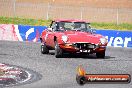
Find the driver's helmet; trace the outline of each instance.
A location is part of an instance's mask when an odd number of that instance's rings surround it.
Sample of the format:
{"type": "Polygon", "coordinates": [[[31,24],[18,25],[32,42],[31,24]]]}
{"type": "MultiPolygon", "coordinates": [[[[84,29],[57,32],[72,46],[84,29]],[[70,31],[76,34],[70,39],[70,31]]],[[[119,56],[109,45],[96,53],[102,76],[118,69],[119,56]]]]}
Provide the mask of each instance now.
{"type": "Polygon", "coordinates": [[[59,23],[59,28],[60,30],[64,30],[65,28],[64,27],[64,23],[59,23]]]}

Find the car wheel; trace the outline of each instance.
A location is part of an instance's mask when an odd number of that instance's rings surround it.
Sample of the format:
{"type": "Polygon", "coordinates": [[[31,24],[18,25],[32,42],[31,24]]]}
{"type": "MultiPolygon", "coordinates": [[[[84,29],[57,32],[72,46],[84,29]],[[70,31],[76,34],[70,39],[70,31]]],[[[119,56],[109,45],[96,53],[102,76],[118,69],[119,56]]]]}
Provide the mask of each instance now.
{"type": "Polygon", "coordinates": [[[43,45],[41,45],[41,53],[44,54],[48,54],[49,52],[49,50],[45,44],[43,45]]]}
{"type": "Polygon", "coordinates": [[[82,76],[76,76],[76,80],[79,85],[84,85],[86,82],[86,78],[82,76]]]}
{"type": "Polygon", "coordinates": [[[97,58],[105,58],[105,51],[101,52],[96,53],[97,58]]]}
{"type": "Polygon", "coordinates": [[[55,57],[58,58],[62,57],[63,53],[62,49],[60,48],[57,42],[55,42],[55,57]]]}

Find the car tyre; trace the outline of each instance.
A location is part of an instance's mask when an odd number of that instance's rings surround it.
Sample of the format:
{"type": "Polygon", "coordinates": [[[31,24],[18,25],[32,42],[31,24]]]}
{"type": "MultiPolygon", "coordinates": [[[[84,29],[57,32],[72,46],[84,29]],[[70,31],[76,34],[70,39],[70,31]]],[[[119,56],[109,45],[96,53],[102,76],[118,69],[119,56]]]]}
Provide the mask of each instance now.
{"type": "Polygon", "coordinates": [[[97,58],[105,58],[105,51],[101,52],[97,52],[96,55],[97,58]]]}
{"type": "Polygon", "coordinates": [[[43,45],[41,45],[41,53],[44,54],[48,54],[49,52],[49,50],[45,44],[43,45]]]}
{"type": "Polygon", "coordinates": [[[59,46],[57,42],[55,42],[55,57],[58,58],[62,57],[63,55],[63,51],[59,46]]]}

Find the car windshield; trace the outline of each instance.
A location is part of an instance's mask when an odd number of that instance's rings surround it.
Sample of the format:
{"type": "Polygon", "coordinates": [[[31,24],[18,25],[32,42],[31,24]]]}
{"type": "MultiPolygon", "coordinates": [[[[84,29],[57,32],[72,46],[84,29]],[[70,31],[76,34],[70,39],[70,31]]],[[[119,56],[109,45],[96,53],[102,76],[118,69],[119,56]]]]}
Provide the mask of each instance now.
{"type": "Polygon", "coordinates": [[[61,30],[66,30],[69,31],[67,30],[73,31],[71,30],[82,31],[88,31],[90,28],[89,23],[81,22],[58,22],[58,28],[56,29],[61,30]]]}

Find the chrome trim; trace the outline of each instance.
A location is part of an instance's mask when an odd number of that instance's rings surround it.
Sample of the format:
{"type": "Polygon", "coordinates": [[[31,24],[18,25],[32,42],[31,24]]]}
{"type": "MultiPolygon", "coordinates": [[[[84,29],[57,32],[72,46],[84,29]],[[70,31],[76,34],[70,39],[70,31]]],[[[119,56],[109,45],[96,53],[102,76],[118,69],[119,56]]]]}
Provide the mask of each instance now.
{"type": "Polygon", "coordinates": [[[80,49],[94,49],[99,47],[95,44],[89,43],[73,43],[73,46],[80,49]]]}

